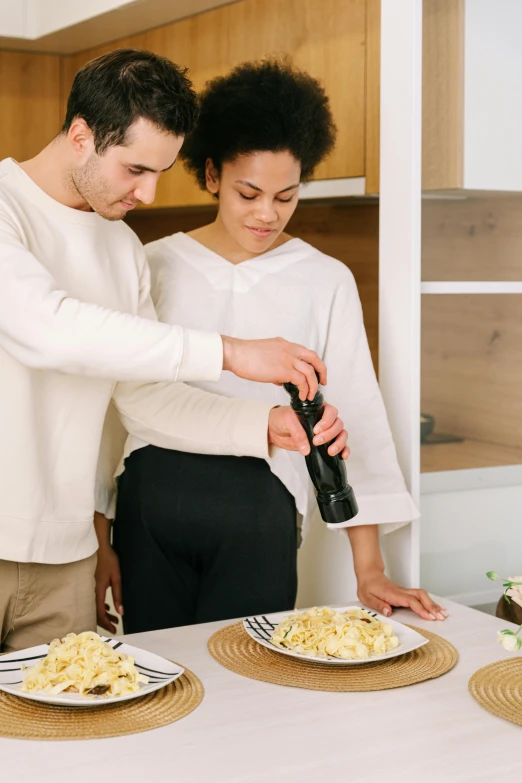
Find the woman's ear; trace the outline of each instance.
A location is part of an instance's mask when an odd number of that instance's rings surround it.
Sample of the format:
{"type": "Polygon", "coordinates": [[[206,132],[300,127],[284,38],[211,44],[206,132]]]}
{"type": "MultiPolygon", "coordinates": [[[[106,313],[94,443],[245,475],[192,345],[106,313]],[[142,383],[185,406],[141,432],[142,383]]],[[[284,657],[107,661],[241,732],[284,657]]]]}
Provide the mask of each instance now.
{"type": "Polygon", "coordinates": [[[213,195],[217,195],[219,191],[219,174],[212,160],[209,157],[206,161],[205,174],[206,172],[206,186],[208,191],[213,195]]]}

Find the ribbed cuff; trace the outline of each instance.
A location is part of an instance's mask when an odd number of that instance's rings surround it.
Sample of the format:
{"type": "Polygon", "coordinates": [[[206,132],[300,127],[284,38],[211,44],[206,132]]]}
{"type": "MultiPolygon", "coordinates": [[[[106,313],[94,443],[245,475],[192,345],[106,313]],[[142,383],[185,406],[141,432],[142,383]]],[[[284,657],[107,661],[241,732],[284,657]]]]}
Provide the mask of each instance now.
{"type": "Polygon", "coordinates": [[[220,378],[223,366],[223,345],[221,337],[218,333],[213,333],[183,329],[183,356],[177,380],[186,382],[197,381],[217,382],[220,378]]]}
{"type": "Polygon", "coordinates": [[[274,407],[272,403],[250,400],[244,400],[236,418],[233,429],[232,440],[236,456],[251,456],[265,459],[269,458],[268,427],[270,409],[274,407]]]}

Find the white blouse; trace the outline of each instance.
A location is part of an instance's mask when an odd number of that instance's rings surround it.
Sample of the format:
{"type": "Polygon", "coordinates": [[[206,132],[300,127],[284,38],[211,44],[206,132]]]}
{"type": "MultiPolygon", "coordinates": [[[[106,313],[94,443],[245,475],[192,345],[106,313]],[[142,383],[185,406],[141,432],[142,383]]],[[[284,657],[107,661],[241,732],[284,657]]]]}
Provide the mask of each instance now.
{"type": "MultiPolygon", "coordinates": [[[[171,324],[181,324],[186,328],[217,332],[246,340],[280,336],[313,349],[322,357],[328,367],[328,383],[324,390],[325,399],[337,407],[348,431],[351,454],[347,466],[349,480],[354,489],[359,507],[358,516],[343,525],[380,524],[383,532],[390,532],[418,517],[418,512],[407,490],[397,460],[396,453],[369,350],[356,283],[352,274],[346,266],[296,238],[271,251],[236,265],[229,262],[184,233],[178,233],[146,245],[151,272],[151,292],[159,320],[171,324]]],[[[294,496],[305,536],[313,515],[319,515],[304,457],[298,453],[276,449],[267,464],[294,496]]],[[[241,379],[224,371],[218,383],[200,382],[191,385],[226,396],[272,401],[274,405],[290,403],[284,388],[241,379]]],[[[125,455],[145,444],[130,435],[126,445],[125,455]]]]}

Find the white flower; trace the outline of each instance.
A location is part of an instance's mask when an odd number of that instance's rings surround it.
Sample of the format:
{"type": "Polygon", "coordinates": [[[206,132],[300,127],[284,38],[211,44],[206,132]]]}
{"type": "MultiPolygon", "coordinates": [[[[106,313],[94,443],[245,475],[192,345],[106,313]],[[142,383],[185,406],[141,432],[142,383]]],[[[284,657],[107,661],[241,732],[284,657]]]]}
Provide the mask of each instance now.
{"type": "Polygon", "coordinates": [[[511,652],[515,652],[519,650],[522,645],[522,640],[512,631],[508,630],[498,631],[498,641],[507,651],[511,652]]]}
{"type": "MultiPolygon", "coordinates": [[[[518,585],[512,587],[507,590],[506,595],[510,598],[517,604],[522,607],[522,585],[518,585]]],[[[509,577],[509,582],[522,582],[522,575],[513,577],[509,577]]]]}

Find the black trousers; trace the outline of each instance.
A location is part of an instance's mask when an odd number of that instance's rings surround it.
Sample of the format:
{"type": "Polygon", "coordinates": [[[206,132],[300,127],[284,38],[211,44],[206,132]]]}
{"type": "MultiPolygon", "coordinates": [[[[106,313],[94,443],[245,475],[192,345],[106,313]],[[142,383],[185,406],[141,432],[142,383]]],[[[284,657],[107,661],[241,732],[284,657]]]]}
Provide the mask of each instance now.
{"type": "Polygon", "coordinates": [[[124,611],[123,623],[126,634],[292,609],[295,605],[297,586],[297,536],[294,498],[261,458],[195,455],[148,446],[133,452],[126,461],[125,473],[120,477],[113,544],[120,560],[124,611]]]}

